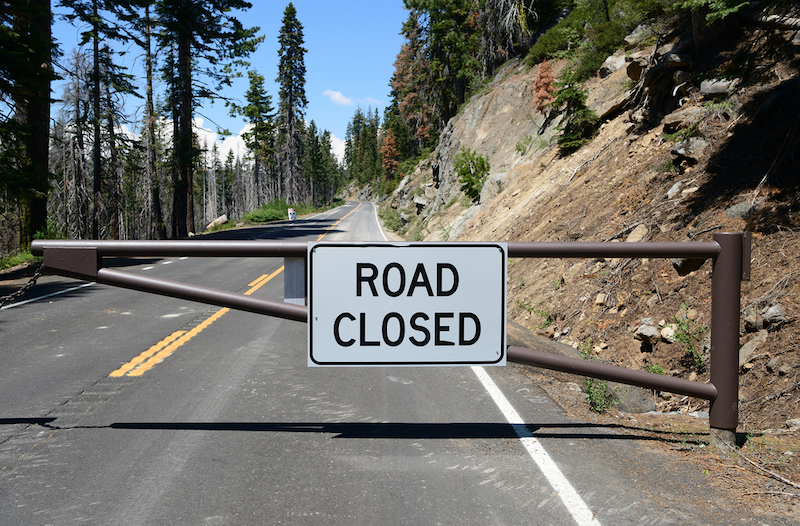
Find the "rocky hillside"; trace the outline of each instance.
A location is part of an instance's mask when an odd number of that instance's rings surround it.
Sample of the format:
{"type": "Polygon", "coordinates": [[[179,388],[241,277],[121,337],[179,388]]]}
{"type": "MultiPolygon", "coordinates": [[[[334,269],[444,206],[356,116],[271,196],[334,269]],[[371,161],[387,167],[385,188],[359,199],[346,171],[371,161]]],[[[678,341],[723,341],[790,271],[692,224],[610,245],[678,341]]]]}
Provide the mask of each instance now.
{"type": "MultiPolygon", "coordinates": [[[[753,21],[731,48],[703,65],[693,64],[691,35],[668,19],[640,29],[626,39],[628,46],[607,59],[602,71],[588,83],[588,104],[603,121],[596,136],[572,155],[561,157],[555,144],[560,116],[549,122],[532,108],[533,87],[539,68],[512,62],[448,124],[434,153],[381,202],[384,217],[408,240],[581,241],[709,241],[715,232],[753,232],[752,280],[742,284],[740,351],[740,453],[724,461],[703,449],[708,425],[700,418],[617,414],[618,391],[607,385],[547,373],[538,380],[573,415],[652,440],[698,464],[714,483],[747,508],[800,520],[795,504],[800,472],[800,336],[797,320],[800,310],[800,201],[800,13],[794,19],[753,21]],[[476,204],[464,196],[455,169],[455,155],[463,149],[473,150],[489,159],[491,169],[476,204]],[[604,410],[612,406],[602,417],[588,410],[604,410]]],[[[509,260],[508,317],[515,329],[549,339],[548,350],[558,348],[611,363],[701,381],[708,379],[711,264],[691,269],[669,260],[597,259],[585,260],[509,260]]],[[[624,407],[624,411],[703,415],[708,403],[666,393],[644,393],[637,408],[624,407]]],[[[556,76],[565,63],[552,63],[556,76]]]]}
{"type": "MultiPolygon", "coordinates": [[[[588,241],[707,241],[716,232],[754,232],[752,281],[743,284],[741,339],[741,421],[744,429],[783,429],[800,424],[800,348],[797,323],[800,265],[797,261],[800,208],[797,197],[800,154],[800,32],[789,23],[753,23],[733,47],[703,67],[692,63],[691,35],[669,27],[669,20],[638,29],[588,84],[588,105],[603,121],[595,137],[571,156],[560,157],[555,144],[560,116],[549,122],[533,109],[533,85],[539,70],[513,61],[449,123],[435,152],[382,201],[382,207],[401,221],[400,235],[413,240],[588,241]],[[488,159],[492,168],[476,205],[463,195],[454,166],[454,156],[463,149],[474,150],[488,159]]],[[[710,302],[710,263],[698,269],[680,267],[667,260],[515,260],[509,262],[509,320],[607,362],[701,380],[708,377],[710,302]]],[[[691,412],[706,409],[702,402],[664,393],[654,399],[652,410],[691,412]]],[[[557,77],[564,63],[552,63],[557,77]]]]}

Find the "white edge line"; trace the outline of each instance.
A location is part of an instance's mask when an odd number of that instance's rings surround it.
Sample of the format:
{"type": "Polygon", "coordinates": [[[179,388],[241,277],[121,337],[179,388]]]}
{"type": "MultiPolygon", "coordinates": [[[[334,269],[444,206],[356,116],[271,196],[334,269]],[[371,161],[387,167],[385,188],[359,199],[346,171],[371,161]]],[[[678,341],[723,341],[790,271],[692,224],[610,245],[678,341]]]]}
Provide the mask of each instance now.
{"type": "Polygon", "coordinates": [[[483,367],[473,365],[473,370],[509,423],[512,424],[521,442],[579,526],[600,526],[599,522],[587,505],[572,486],[540,443],[525,426],[525,422],[490,377],[483,367]]]}
{"type": "Polygon", "coordinates": [[[373,207],[374,211],[375,217],[379,231],[380,231],[384,241],[388,241],[388,239],[384,232],[379,219],[378,214],[377,207],[375,203],[371,203],[373,207]]]}
{"type": "Polygon", "coordinates": [[[11,308],[24,305],[30,303],[73,291],[90,286],[95,285],[97,282],[91,282],[78,286],[74,287],[39,297],[8,305],[2,307],[0,310],[10,309],[11,308]]]}

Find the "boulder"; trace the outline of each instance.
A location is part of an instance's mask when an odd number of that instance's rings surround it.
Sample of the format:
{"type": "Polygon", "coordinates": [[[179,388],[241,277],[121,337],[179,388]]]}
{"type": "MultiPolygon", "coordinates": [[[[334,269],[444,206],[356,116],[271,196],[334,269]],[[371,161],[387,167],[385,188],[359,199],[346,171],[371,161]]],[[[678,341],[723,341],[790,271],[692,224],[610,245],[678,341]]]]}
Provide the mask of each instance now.
{"type": "Polygon", "coordinates": [[[766,309],[762,312],[762,316],[765,326],[775,325],[779,325],[787,322],[788,318],[784,310],[781,305],[777,304],[766,309]]]}
{"type": "Polygon", "coordinates": [[[691,66],[691,62],[689,58],[685,56],[674,53],[669,53],[663,59],[666,63],[667,67],[674,68],[685,68],[691,66]]]}
{"type": "Polygon", "coordinates": [[[489,176],[486,180],[480,194],[480,202],[483,203],[487,202],[502,192],[507,187],[507,173],[497,173],[489,176]]]}
{"type": "Polygon", "coordinates": [[[705,97],[714,97],[727,95],[729,93],[741,82],[741,79],[708,79],[701,82],[700,93],[705,97]]]}
{"type": "Polygon", "coordinates": [[[417,215],[421,214],[424,209],[429,203],[428,199],[423,196],[416,196],[414,199],[414,204],[417,210],[417,215]]]}
{"type": "Polygon", "coordinates": [[[612,382],[608,382],[606,386],[606,395],[618,411],[626,413],[647,413],[655,410],[656,406],[653,400],[652,391],[644,389],[639,387],[612,382]]]}
{"type": "Polygon", "coordinates": [[[675,198],[680,192],[683,186],[683,182],[676,182],[670,189],[667,194],[667,198],[671,200],[675,198]]]}
{"type": "Polygon", "coordinates": [[[649,228],[643,224],[638,224],[634,229],[629,235],[626,239],[626,242],[640,242],[644,240],[648,236],[649,232],[649,228]]]}
{"type": "Polygon", "coordinates": [[[667,325],[661,329],[660,333],[662,341],[670,344],[675,343],[676,339],[675,337],[676,333],[675,325],[667,325]]]}
{"type": "Polygon", "coordinates": [[[757,209],[759,202],[753,203],[749,201],[744,201],[726,209],[726,214],[727,218],[732,218],[747,219],[757,209]]]}
{"type": "Polygon", "coordinates": [[[767,341],[768,333],[766,330],[761,330],[760,332],[739,349],[739,365],[740,367],[744,365],[754,353],[756,349],[767,341]]]}
{"type": "Polygon", "coordinates": [[[671,154],[681,157],[696,159],[701,156],[704,151],[708,146],[708,142],[702,138],[694,137],[676,143],[671,150],[671,154]]]}
{"type": "Polygon", "coordinates": [[[678,258],[673,258],[672,263],[673,267],[680,276],[685,276],[701,268],[705,264],[706,260],[704,259],[678,258]]]}
{"type": "Polygon", "coordinates": [[[641,78],[642,74],[647,67],[648,66],[648,62],[646,58],[638,58],[640,59],[635,59],[628,63],[626,68],[626,72],[629,78],[634,81],[638,82],[641,78]]]}
{"type": "Polygon", "coordinates": [[[599,76],[603,78],[607,77],[613,73],[622,69],[626,65],[625,53],[623,50],[619,50],[606,59],[599,70],[599,76]]]}
{"type": "Polygon", "coordinates": [[[743,312],[743,319],[746,332],[754,332],[761,331],[764,327],[764,321],[758,309],[753,305],[748,305],[743,312]]]}
{"type": "Polygon", "coordinates": [[[651,36],[653,32],[651,25],[640,24],[629,35],[624,38],[625,42],[631,46],[634,46],[645,40],[651,36]]]}
{"type": "Polygon", "coordinates": [[[661,338],[661,333],[657,327],[652,325],[641,325],[636,331],[634,335],[635,339],[649,345],[653,345],[658,342],[661,338]]]}
{"type": "Polygon", "coordinates": [[[673,133],[697,123],[705,116],[706,112],[704,108],[693,105],[688,105],[665,116],[663,120],[664,128],[664,133],[673,133]]]}

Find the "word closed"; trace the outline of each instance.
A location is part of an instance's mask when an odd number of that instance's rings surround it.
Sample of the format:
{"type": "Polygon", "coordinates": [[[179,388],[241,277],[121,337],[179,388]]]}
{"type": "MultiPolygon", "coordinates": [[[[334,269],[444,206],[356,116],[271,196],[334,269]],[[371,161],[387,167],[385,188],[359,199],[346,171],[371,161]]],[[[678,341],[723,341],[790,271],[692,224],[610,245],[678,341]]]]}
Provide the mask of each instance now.
{"type": "Polygon", "coordinates": [[[502,244],[477,243],[427,244],[333,244],[310,244],[308,257],[309,311],[309,366],[505,365],[506,246],[502,244]]]}

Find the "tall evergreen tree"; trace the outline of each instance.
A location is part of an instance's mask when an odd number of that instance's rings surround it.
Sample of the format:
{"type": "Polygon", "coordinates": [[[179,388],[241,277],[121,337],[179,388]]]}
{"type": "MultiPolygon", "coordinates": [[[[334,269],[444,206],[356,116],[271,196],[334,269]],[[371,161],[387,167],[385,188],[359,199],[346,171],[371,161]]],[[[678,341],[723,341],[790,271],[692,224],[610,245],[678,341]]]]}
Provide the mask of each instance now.
{"type": "Polygon", "coordinates": [[[0,47],[4,56],[0,64],[0,141],[3,145],[0,155],[0,187],[19,203],[18,248],[28,247],[36,232],[45,228],[49,177],[50,86],[54,77],[52,66],[53,47],[51,30],[52,14],[49,0],[7,0],[0,5],[0,47]]]}
{"type": "Polygon", "coordinates": [[[255,71],[249,71],[250,86],[245,95],[246,105],[242,106],[230,103],[231,113],[244,116],[245,120],[251,127],[241,136],[254,158],[253,175],[256,194],[257,207],[279,195],[269,195],[275,160],[275,116],[272,104],[272,98],[267,92],[264,86],[265,78],[255,71]]]}
{"type": "Polygon", "coordinates": [[[295,203],[303,199],[301,184],[303,180],[302,173],[304,117],[304,110],[308,104],[305,93],[305,76],[306,72],[304,57],[307,51],[303,46],[304,42],[303,27],[297,18],[297,13],[292,3],[289,3],[285,10],[281,29],[279,35],[279,72],[276,80],[279,84],[279,112],[278,123],[279,135],[278,150],[285,197],[288,202],[295,203]]]}
{"type": "Polygon", "coordinates": [[[173,237],[185,237],[189,231],[194,231],[193,180],[193,168],[198,151],[193,147],[192,122],[198,92],[207,97],[218,97],[217,93],[224,87],[230,85],[234,68],[244,65],[243,58],[254,51],[261,39],[254,36],[259,28],[245,29],[239,20],[232,15],[232,10],[252,8],[251,3],[241,0],[217,0],[213,2],[204,2],[200,0],[163,0],[156,6],[160,24],[163,28],[161,35],[161,46],[174,52],[174,60],[165,64],[165,73],[168,78],[175,78],[172,101],[176,123],[174,140],[173,221],[173,237]],[[211,85],[197,91],[195,84],[199,75],[211,80],[211,85]],[[201,70],[199,63],[206,64],[201,70]]]}

